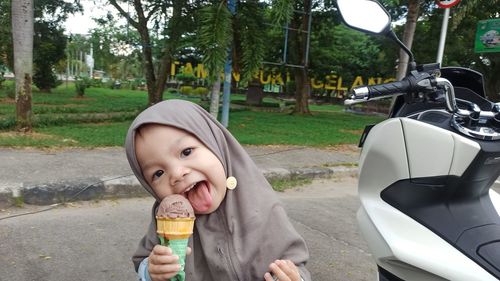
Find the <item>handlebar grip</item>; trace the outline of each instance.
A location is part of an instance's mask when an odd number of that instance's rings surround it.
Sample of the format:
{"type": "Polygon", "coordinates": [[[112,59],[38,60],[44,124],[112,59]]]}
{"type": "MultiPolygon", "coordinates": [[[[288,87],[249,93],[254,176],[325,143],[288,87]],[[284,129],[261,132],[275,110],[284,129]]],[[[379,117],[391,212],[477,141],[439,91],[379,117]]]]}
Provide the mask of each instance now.
{"type": "Polygon", "coordinates": [[[404,79],[404,80],[387,83],[383,84],[366,86],[353,89],[353,99],[367,99],[379,97],[386,96],[399,93],[405,93],[411,89],[411,84],[408,80],[404,79]]]}

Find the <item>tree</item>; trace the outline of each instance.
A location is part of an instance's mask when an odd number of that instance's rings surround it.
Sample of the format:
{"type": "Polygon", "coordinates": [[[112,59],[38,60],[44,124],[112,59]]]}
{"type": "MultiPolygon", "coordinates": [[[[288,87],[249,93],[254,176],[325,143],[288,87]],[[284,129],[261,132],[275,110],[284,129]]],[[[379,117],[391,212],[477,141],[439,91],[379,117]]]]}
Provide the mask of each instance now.
{"type": "Polygon", "coordinates": [[[332,21],[328,22],[325,20],[316,25],[313,30],[315,32],[311,39],[311,49],[310,53],[311,65],[311,73],[316,76],[323,77],[332,73],[340,75],[347,81],[353,81],[356,75],[361,75],[367,77],[372,77],[383,76],[382,61],[386,58],[380,55],[382,51],[374,37],[346,27],[340,24],[334,24],[332,21]]]}
{"type": "Polygon", "coordinates": [[[293,112],[295,114],[311,114],[308,105],[308,100],[311,94],[311,89],[309,73],[309,66],[307,43],[308,45],[308,28],[311,18],[312,4],[311,0],[296,1],[288,0],[273,0],[273,16],[275,24],[282,25],[288,22],[290,28],[296,32],[290,32],[289,42],[291,49],[291,60],[289,63],[300,66],[293,69],[295,84],[295,106],[293,112]]]}
{"type": "MultiPolygon", "coordinates": [[[[33,82],[43,91],[48,91],[56,85],[56,78],[52,70],[57,63],[64,57],[64,50],[66,41],[61,24],[64,22],[68,15],[83,10],[78,0],[74,0],[70,2],[63,0],[38,0],[34,2],[34,26],[35,38],[33,44],[34,51],[33,53],[34,71],[33,82]]],[[[13,69],[12,41],[10,36],[11,24],[11,14],[4,11],[10,8],[11,1],[4,0],[0,0],[0,53],[7,58],[7,65],[13,69]]]]}
{"type": "MultiPolygon", "coordinates": [[[[0,65],[5,69],[9,65],[9,61],[12,61],[12,44],[11,37],[12,39],[11,32],[12,31],[11,24],[11,20],[10,16],[11,10],[10,1],[0,0],[0,65]]],[[[13,65],[10,65],[11,70],[13,65]]]]}
{"type": "Polygon", "coordinates": [[[58,81],[53,69],[56,64],[65,57],[65,50],[67,41],[62,29],[59,28],[51,22],[42,21],[35,23],[34,56],[34,70],[33,83],[43,92],[49,92],[58,85],[58,81]]]}
{"type": "Polygon", "coordinates": [[[33,0],[19,0],[12,2],[12,29],[14,53],[14,68],[16,83],[16,126],[18,131],[25,132],[32,132],[32,94],[31,90],[32,80],[33,56],[34,13],[33,0]]]}
{"type": "Polygon", "coordinates": [[[240,84],[246,84],[251,78],[253,73],[259,70],[264,56],[265,48],[262,32],[265,29],[263,24],[264,10],[256,0],[241,2],[237,2],[237,11],[235,15],[232,15],[227,6],[227,0],[218,0],[201,9],[198,33],[198,47],[201,51],[203,56],[202,60],[207,69],[209,76],[209,83],[212,84],[212,94],[210,111],[212,115],[217,116],[218,108],[218,100],[220,88],[220,75],[228,57],[228,50],[232,50],[232,65],[233,71],[240,73],[241,77],[240,84]]]}
{"type": "MultiPolygon", "coordinates": [[[[404,26],[404,30],[403,35],[402,42],[411,50],[418,17],[419,17],[420,4],[420,0],[408,0],[408,7],[406,19],[406,22],[404,26]]],[[[409,61],[409,57],[407,53],[402,49],[400,48],[398,65],[396,77],[397,80],[400,80],[406,76],[409,61]]]]}
{"type": "Polygon", "coordinates": [[[186,30],[187,25],[183,22],[189,20],[191,16],[184,14],[192,9],[188,5],[188,1],[180,0],[162,1],[164,0],[144,0],[144,5],[142,0],[133,0],[133,4],[134,14],[127,12],[120,4],[118,0],[108,0],[110,4],[114,6],[123,17],[125,17],[130,25],[137,30],[140,36],[140,42],[142,49],[144,72],[146,77],[148,92],[148,105],[152,105],[163,100],[163,93],[170,65],[173,61],[178,50],[178,42],[181,42],[181,36],[186,30]],[[157,68],[155,65],[153,47],[153,42],[151,38],[151,31],[147,25],[153,23],[153,28],[160,32],[163,36],[160,42],[159,61],[157,68]]]}
{"type": "Polygon", "coordinates": [[[211,115],[217,118],[219,107],[219,98],[221,79],[221,73],[228,56],[228,50],[231,46],[232,40],[232,16],[226,5],[227,1],[217,1],[211,5],[205,7],[200,10],[200,20],[198,32],[199,38],[197,46],[202,50],[202,60],[208,72],[208,82],[212,86],[209,111],[211,115]]]}
{"type": "MultiPolygon", "coordinates": [[[[139,35],[137,31],[127,25],[121,25],[109,13],[105,18],[93,19],[98,23],[98,27],[91,30],[90,35],[85,38],[85,42],[78,42],[78,45],[88,51],[92,45],[93,50],[94,66],[94,70],[103,70],[113,78],[123,80],[132,77],[144,77],[144,69],[142,63],[142,55],[139,42],[139,35]]],[[[70,44],[72,48],[77,47],[70,44]]]]}
{"type": "Polygon", "coordinates": [[[446,47],[458,47],[457,41],[465,43],[462,45],[462,54],[464,49],[468,50],[467,60],[457,51],[453,57],[453,59],[465,66],[468,66],[484,74],[486,86],[485,86],[488,97],[496,101],[500,100],[500,73],[500,53],[489,53],[477,54],[472,52],[477,22],[480,20],[499,18],[498,6],[500,5],[500,0],[472,0],[468,1],[461,1],[457,7],[451,22],[451,35],[448,42],[453,42],[446,47]]]}

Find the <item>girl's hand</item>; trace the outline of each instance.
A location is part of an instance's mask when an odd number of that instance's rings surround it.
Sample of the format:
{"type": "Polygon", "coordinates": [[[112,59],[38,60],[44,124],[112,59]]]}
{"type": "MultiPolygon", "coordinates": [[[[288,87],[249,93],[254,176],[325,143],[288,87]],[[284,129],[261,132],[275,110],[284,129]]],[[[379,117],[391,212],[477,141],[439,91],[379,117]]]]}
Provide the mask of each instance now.
{"type": "Polygon", "coordinates": [[[288,260],[277,260],[270,264],[269,267],[270,272],[265,273],[264,277],[266,281],[271,281],[275,280],[284,281],[301,281],[300,274],[296,265],[292,261],[288,260]],[[272,273],[276,277],[273,279],[272,273]]]}
{"type": "MultiPolygon", "coordinates": [[[[178,273],[181,268],[180,264],[178,263],[179,257],[172,254],[172,250],[168,247],[156,245],[151,252],[148,259],[148,269],[150,277],[154,281],[166,281],[173,277],[178,273]]],[[[188,253],[191,251],[188,247],[188,253]]]]}

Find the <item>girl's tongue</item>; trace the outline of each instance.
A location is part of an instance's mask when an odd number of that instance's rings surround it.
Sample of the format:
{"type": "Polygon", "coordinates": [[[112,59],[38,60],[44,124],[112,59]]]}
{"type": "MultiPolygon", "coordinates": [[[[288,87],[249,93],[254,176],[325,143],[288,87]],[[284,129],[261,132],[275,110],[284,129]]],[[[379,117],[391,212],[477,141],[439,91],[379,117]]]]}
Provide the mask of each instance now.
{"type": "Polygon", "coordinates": [[[211,196],[208,184],[206,181],[202,181],[197,184],[191,191],[189,191],[187,196],[193,208],[196,213],[203,213],[207,211],[211,207],[212,203],[212,196],[211,196]]]}

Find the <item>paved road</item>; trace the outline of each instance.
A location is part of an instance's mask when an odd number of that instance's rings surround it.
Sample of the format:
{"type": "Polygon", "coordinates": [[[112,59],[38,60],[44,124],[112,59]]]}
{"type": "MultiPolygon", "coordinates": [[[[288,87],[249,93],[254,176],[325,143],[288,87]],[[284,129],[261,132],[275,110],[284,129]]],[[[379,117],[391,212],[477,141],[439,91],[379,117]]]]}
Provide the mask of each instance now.
{"type": "MultiPolygon", "coordinates": [[[[0,280],[90,281],[111,280],[136,280],[130,257],[149,220],[148,214],[152,200],[148,198],[137,198],[111,201],[77,203],[40,213],[17,217],[0,221],[0,280]]],[[[358,233],[355,221],[355,212],[359,205],[356,195],[355,180],[351,178],[316,180],[312,184],[279,195],[287,206],[289,214],[298,231],[304,236],[310,249],[311,259],[308,267],[316,281],[346,280],[375,280],[375,269],[367,250],[367,246],[358,233]]],[[[30,207],[23,209],[11,209],[0,211],[0,217],[44,208],[42,207],[30,207]]]]}

